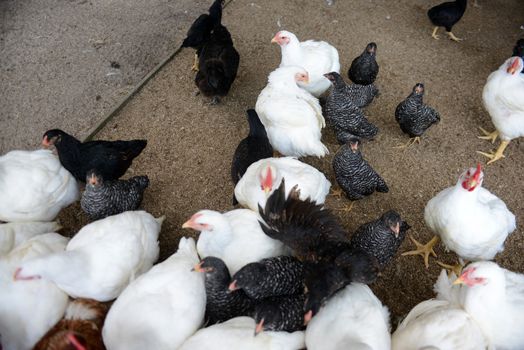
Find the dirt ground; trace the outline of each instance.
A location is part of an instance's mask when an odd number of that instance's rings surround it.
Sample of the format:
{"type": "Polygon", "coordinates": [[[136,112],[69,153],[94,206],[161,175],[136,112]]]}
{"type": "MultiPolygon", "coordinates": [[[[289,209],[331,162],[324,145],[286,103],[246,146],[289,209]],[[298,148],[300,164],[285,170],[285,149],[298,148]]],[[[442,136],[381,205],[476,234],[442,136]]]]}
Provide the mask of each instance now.
{"type": "MultiPolygon", "coordinates": [[[[194,73],[190,71],[194,53],[190,50],[184,51],[172,60],[96,137],[100,139],[121,139],[144,138],[148,140],[148,147],[135,162],[128,175],[147,174],[152,182],[143,201],[143,208],[157,216],[167,215],[161,234],[161,255],[163,260],[174,252],[180,236],[196,236],[195,232],[181,229],[181,224],[199,209],[230,210],[233,188],[229,175],[231,157],[237,144],[247,133],[245,110],[254,106],[258,95],[266,83],[267,76],[280,63],[280,49],[269,41],[279,29],[291,30],[302,40],[313,39],[326,40],[338,48],[344,77],[352,60],[371,41],[377,42],[380,70],[377,81],[382,93],[365,112],[380,129],[379,137],[363,146],[363,155],[388,183],[391,192],[384,194],[378,193],[356,203],[351,212],[337,211],[348,199],[329,197],[326,206],[337,212],[348,231],[352,232],[360,225],[379,216],[388,209],[395,208],[412,227],[409,234],[426,243],[433,235],[424,225],[423,210],[428,200],[441,190],[455,184],[460,173],[466,168],[486,160],[475,150],[489,150],[493,145],[477,138],[478,126],[493,129],[489,116],[482,106],[481,93],[487,76],[511,54],[515,41],[524,34],[520,27],[524,22],[524,2],[517,0],[479,1],[481,8],[469,7],[453,33],[465,40],[459,43],[448,40],[443,33],[438,41],[430,38],[432,27],[426,15],[427,9],[440,1],[412,0],[391,1],[385,0],[336,1],[332,7],[321,1],[280,0],[276,1],[234,0],[225,10],[223,22],[230,30],[241,57],[239,75],[228,97],[216,106],[209,105],[209,99],[195,95],[194,73]],[[407,141],[394,119],[395,106],[407,96],[416,82],[423,82],[426,87],[425,101],[440,112],[442,121],[423,136],[422,143],[403,151],[392,147],[407,141]]],[[[397,256],[372,288],[379,298],[391,309],[393,330],[399,319],[418,303],[433,296],[432,287],[441,269],[431,257],[429,270],[425,268],[420,257],[397,256]]],[[[503,199],[519,219],[524,216],[522,185],[524,143],[514,140],[508,148],[505,159],[486,167],[484,186],[503,199]]],[[[524,241],[522,220],[517,230],[507,239],[505,251],[497,256],[497,262],[509,270],[524,272],[524,241]]],[[[331,160],[338,147],[332,131],[328,128],[323,130],[323,140],[332,153],[323,159],[307,158],[303,160],[323,171],[335,186],[331,160]]],[[[61,218],[71,234],[87,221],[77,205],[65,210],[61,218]]],[[[437,249],[440,261],[456,263],[456,255],[443,251],[441,244],[437,249]]],[[[399,252],[411,250],[413,246],[407,238],[399,252]]]]}

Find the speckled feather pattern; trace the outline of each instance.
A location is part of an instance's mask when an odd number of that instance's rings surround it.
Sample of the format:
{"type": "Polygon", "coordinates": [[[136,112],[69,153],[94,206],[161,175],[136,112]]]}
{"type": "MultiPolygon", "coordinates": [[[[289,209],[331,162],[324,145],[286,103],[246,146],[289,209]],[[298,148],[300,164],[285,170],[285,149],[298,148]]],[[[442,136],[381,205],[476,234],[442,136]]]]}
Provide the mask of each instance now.
{"type": "Polygon", "coordinates": [[[269,331],[281,331],[292,332],[305,329],[304,322],[304,311],[305,295],[303,294],[288,296],[267,298],[256,306],[255,311],[255,321],[258,322],[264,317],[264,330],[269,331]]]}
{"type": "Polygon", "coordinates": [[[243,289],[249,297],[257,300],[273,296],[288,295],[302,293],[304,288],[303,283],[303,264],[296,258],[289,256],[279,256],[271,258],[264,259],[257,263],[248,264],[234,275],[232,279],[237,281],[237,286],[243,289]]]}
{"type": "Polygon", "coordinates": [[[402,131],[412,137],[420,136],[432,125],[440,121],[439,113],[434,109],[428,106],[423,103],[423,95],[414,93],[411,93],[408,97],[397,106],[395,113],[396,120],[399,124],[402,131]]]}
{"type": "Polygon", "coordinates": [[[138,209],[143,197],[143,193],[149,184],[148,176],[137,176],[126,180],[120,180],[104,181],[101,185],[97,186],[87,185],[81,199],[81,206],[84,211],[89,216],[91,220],[96,220],[104,218],[111,215],[115,215],[126,211],[138,209]]]}
{"type": "Polygon", "coordinates": [[[371,194],[376,191],[385,193],[389,191],[388,186],[378,173],[370,166],[368,162],[364,160],[360,151],[352,152],[351,148],[346,144],[341,147],[333,159],[333,167],[337,182],[344,191],[350,200],[357,200],[371,194]]]}

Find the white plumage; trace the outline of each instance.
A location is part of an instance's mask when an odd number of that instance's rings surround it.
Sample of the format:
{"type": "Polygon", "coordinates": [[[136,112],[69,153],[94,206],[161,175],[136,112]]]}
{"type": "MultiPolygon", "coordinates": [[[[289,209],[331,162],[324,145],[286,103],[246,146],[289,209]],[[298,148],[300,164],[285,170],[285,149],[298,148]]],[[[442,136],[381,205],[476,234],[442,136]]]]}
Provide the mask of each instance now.
{"type": "Polygon", "coordinates": [[[235,187],[235,196],[238,201],[243,206],[258,212],[258,204],[264,209],[267,199],[280,184],[284,177],[287,196],[293,186],[297,185],[300,192],[300,199],[310,198],[318,204],[324,203],[326,196],[328,195],[331,184],[327,179],[324,174],[315,168],[292,157],[284,157],[282,158],[271,158],[259,160],[250,166],[235,187]]]}
{"type": "Polygon", "coordinates": [[[9,222],[14,221],[51,221],[56,217],[61,209],[78,200],[79,196],[78,184],[75,179],[60,163],[57,157],[50,150],[38,150],[34,151],[12,151],[0,157],[0,220],[9,222]]]}
{"type": "Polygon", "coordinates": [[[326,125],[318,99],[297,85],[297,80],[309,74],[303,68],[295,66],[287,66],[274,70],[269,76],[267,85],[258,96],[255,108],[260,119],[266,130],[268,138],[274,150],[284,155],[299,157],[307,155],[321,157],[330,152],[321,141],[321,129],[326,125]]]}
{"type": "Polygon", "coordinates": [[[56,222],[17,222],[2,224],[0,224],[0,257],[8,253],[13,249],[22,243],[33,237],[41,234],[55,232],[61,229],[61,226],[56,222]]]}
{"type": "Polygon", "coordinates": [[[299,84],[301,87],[317,97],[321,95],[330,88],[331,84],[324,74],[331,72],[340,72],[340,65],[338,52],[336,48],[326,42],[310,40],[300,42],[294,33],[286,31],[279,31],[271,41],[280,44],[282,57],[280,67],[291,66],[302,66],[309,74],[309,84],[299,84]]]}
{"type": "MultiPolygon", "coordinates": [[[[496,263],[487,261],[479,261],[468,265],[463,271],[458,281],[463,285],[452,285],[451,279],[445,280],[438,285],[436,289],[439,293],[438,298],[449,300],[453,303],[458,303],[471,317],[479,326],[489,343],[494,349],[515,350],[524,349],[524,336],[522,332],[524,328],[524,276],[499,267],[496,263]]],[[[441,274],[441,278],[445,279],[446,275],[441,274]]]]}
{"type": "Polygon", "coordinates": [[[38,277],[52,281],[68,294],[73,297],[91,298],[100,301],[108,301],[116,298],[128,284],[141,274],[149,270],[159,256],[158,237],[162,222],[164,218],[156,219],[150,214],[144,211],[129,211],[96,221],[82,228],[71,240],[67,246],[65,252],[61,252],[25,262],[20,265],[20,270],[17,278],[22,280],[17,283],[24,283],[23,279],[38,277]]]}
{"type": "Polygon", "coordinates": [[[310,321],[306,330],[306,345],[308,350],[336,350],[341,349],[364,350],[390,350],[389,315],[388,310],[365,284],[352,283],[331,298],[310,321]]]}
{"type": "Polygon", "coordinates": [[[269,238],[262,230],[259,223],[261,219],[257,213],[247,209],[237,209],[224,213],[208,210],[202,210],[193,215],[183,226],[183,228],[192,228],[196,230],[201,231],[197,243],[197,249],[199,254],[202,259],[208,256],[212,256],[217,257],[223,260],[232,275],[245,265],[252,262],[257,262],[262,259],[275,256],[289,254],[289,250],[280,241],[269,238]]]}
{"type": "Polygon", "coordinates": [[[523,62],[521,58],[517,57],[513,57],[508,59],[495,71],[490,74],[484,87],[482,96],[484,105],[490,115],[495,128],[499,131],[501,139],[508,141],[515,138],[524,136],[524,74],[520,73],[523,67],[523,62]],[[507,71],[517,59],[517,63],[513,73],[507,71]]]}
{"type": "Polygon", "coordinates": [[[191,270],[199,261],[194,240],[190,238],[184,238],[180,239],[178,251],[165,261],[156,265],[148,272],[137,279],[127,287],[112,306],[107,316],[103,330],[103,340],[109,350],[116,350],[120,349],[133,350],[153,349],[158,350],[178,349],[180,345],[200,327],[204,319],[206,297],[203,274],[191,270]]]}
{"type": "Polygon", "coordinates": [[[206,328],[201,329],[186,341],[178,350],[230,350],[234,349],[251,350],[296,350],[304,348],[304,332],[300,331],[291,333],[285,332],[276,332],[264,331],[254,337],[254,331],[256,324],[253,318],[247,317],[238,317],[229,320],[223,323],[216,324],[206,328]]]}
{"type": "Polygon", "coordinates": [[[479,165],[476,169],[471,167],[461,175],[456,185],[442,191],[429,201],[425,209],[425,222],[434,233],[438,234],[447,248],[458,254],[461,258],[469,260],[490,260],[499,252],[503,250],[504,241],[508,235],[516,229],[515,216],[509,211],[504,202],[487,190],[481,187],[483,179],[483,173],[479,165]]]}
{"type": "Polygon", "coordinates": [[[3,350],[31,350],[43,335],[61,319],[66,309],[69,297],[53,283],[43,279],[37,279],[21,283],[13,279],[17,265],[25,261],[65,250],[68,239],[56,233],[49,233],[39,235],[20,244],[8,254],[0,259],[0,333],[3,350]]]}

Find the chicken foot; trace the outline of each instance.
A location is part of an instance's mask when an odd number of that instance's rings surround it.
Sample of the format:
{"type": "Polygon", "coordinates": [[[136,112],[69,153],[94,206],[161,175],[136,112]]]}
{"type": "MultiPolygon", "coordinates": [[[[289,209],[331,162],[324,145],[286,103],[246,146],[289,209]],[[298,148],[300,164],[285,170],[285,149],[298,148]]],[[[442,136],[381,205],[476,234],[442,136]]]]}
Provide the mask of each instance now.
{"type": "Polygon", "coordinates": [[[416,249],[411,251],[405,252],[401,254],[402,256],[415,255],[419,255],[423,257],[425,266],[427,269],[429,266],[429,255],[431,254],[436,258],[437,256],[433,248],[439,240],[439,236],[434,236],[429,242],[424,245],[419,242],[412,237],[408,236],[412,242],[416,245],[416,249]]]}
{"type": "Polygon", "coordinates": [[[478,138],[491,141],[491,143],[494,143],[499,135],[499,132],[496,130],[492,132],[489,132],[484,129],[481,127],[479,127],[479,128],[484,135],[485,136],[478,136],[478,138]]]}
{"type": "Polygon", "coordinates": [[[199,70],[198,55],[195,53],[193,66],[191,68],[192,71],[198,72],[199,70]]]}
{"type": "Polygon", "coordinates": [[[432,36],[434,39],[438,40],[441,38],[436,34],[437,32],[439,27],[437,26],[436,26],[433,31],[432,36]]]}
{"type": "Polygon", "coordinates": [[[343,206],[343,207],[335,209],[338,211],[342,211],[348,213],[352,210],[355,202],[354,201],[350,201],[350,203],[343,206]]]}
{"type": "Polygon", "coordinates": [[[452,40],[456,42],[462,41],[464,39],[456,37],[452,32],[446,32],[446,33],[449,37],[452,40]]]}
{"type": "Polygon", "coordinates": [[[343,192],[344,191],[340,188],[336,189],[336,190],[332,188],[330,192],[330,196],[331,195],[335,197],[341,197],[343,192]]]}
{"type": "Polygon", "coordinates": [[[489,152],[491,153],[489,153],[478,151],[476,152],[487,157],[491,159],[487,163],[488,165],[500,159],[505,158],[504,154],[503,153],[510,141],[508,141],[502,140],[498,148],[495,153],[489,152]]]}
{"type": "Polygon", "coordinates": [[[439,261],[437,261],[437,264],[447,270],[449,276],[452,274],[450,273],[454,273],[456,277],[460,276],[463,268],[465,265],[465,263],[461,261],[458,262],[460,263],[453,265],[449,265],[439,261]]]}
{"type": "Polygon", "coordinates": [[[419,136],[411,138],[410,138],[406,144],[403,144],[398,146],[392,147],[396,149],[401,149],[408,148],[416,143],[420,144],[421,140],[419,136]]]}

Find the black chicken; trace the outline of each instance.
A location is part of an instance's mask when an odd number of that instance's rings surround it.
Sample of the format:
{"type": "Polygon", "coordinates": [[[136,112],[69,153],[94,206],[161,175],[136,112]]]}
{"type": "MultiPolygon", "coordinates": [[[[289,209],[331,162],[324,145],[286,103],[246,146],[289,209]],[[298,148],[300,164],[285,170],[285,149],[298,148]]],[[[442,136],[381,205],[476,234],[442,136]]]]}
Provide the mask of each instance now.
{"type": "Polygon", "coordinates": [[[147,145],[147,140],[115,141],[91,141],[82,143],[74,137],[59,129],[54,129],[46,132],[43,137],[42,144],[45,147],[55,146],[61,163],[78,181],[84,182],[88,171],[95,168],[101,176],[106,180],[114,180],[124,175],[127,170],[131,165],[134,158],[138,156],[147,145]]]}
{"type": "MultiPolygon", "coordinates": [[[[524,59],[524,38],[522,38],[518,40],[513,50],[513,52],[512,56],[516,56],[520,57],[524,59]]],[[[522,72],[520,73],[524,73],[524,66],[522,72]]]]}
{"type": "Polygon", "coordinates": [[[252,263],[246,265],[242,268],[232,277],[232,281],[229,289],[233,291],[241,288],[250,298],[258,300],[273,296],[290,295],[303,293],[304,289],[303,265],[301,261],[291,256],[279,256],[261,260],[260,262],[252,263]]]}
{"type": "Polygon", "coordinates": [[[432,38],[439,39],[437,32],[439,27],[445,27],[446,33],[450,39],[458,42],[462,40],[454,35],[452,32],[452,28],[462,17],[466,9],[467,5],[467,0],[455,0],[457,1],[445,2],[439,5],[435,6],[428,10],[427,14],[432,23],[435,25],[432,35],[432,38]]]}
{"type": "Polygon", "coordinates": [[[255,302],[252,300],[241,290],[230,291],[228,287],[230,283],[230,276],[228,268],[221,259],[214,257],[207,257],[194,267],[194,271],[205,273],[206,305],[205,320],[208,325],[226,321],[237,316],[249,316],[253,314],[255,302]]]}
{"type": "Polygon", "coordinates": [[[88,171],[86,178],[86,186],[81,199],[81,207],[91,220],[98,220],[111,215],[115,215],[127,211],[138,209],[142,201],[144,192],[149,184],[149,180],[147,176],[136,176],[126,180],[112,180],[104,181],[103,177],[96,169],[88,171]]]}
{"type": "Polygon", "coordinates": [[[360,226],[351,238],[351,247],[361,249],[373,255],[378,260],[381,270],[391,261],[404,239],[407,231],[410,227],[406,222],[402,220],[400,216],[397,212],[390,210],[377,219],[360,226]]]}
{"type": "MultiPolygon", "coordinates": [[[[325,109],[325,116],[329,123],[333,126],[338,142],[341,144],[347,143],[352,138],[356,137],[366,139],[373,139],[378,132],[378,128],[367,120],[362,111],[357,105],[353,103],[353,98],[349,96],[351,93],[342,78],[338,73],[333,72],[324,75],[334,84],[334,88],[326,100],[325,109]]],[[[367,92],[367,97],[372,99],[373,93],[372,89],[367,92]]],[[[373,88],[373,84],[365,87],[373,88]]]]}
{"type": "MultiPolygon", "coordinates": [[[[341,146],[334,157],[332,164],[335,174],[336,180],[340,187],[351,201],[359,200],[371,194],[376,191],[386,193],[389,191],[387,184],[362,156],[359,147],[360,141],[357,139],[351,139],[348,144],[341,146]]],[[[349,210],[352,209],[350,205],[349,210]]]]}
{"type": "Polygon", "coordinates": [[[440,115],[436,110],[424,104],[423,99],[425,89],[423,83],[418,83],[414,86],[410,95],[396,107],[395,114],[396,121],[399,123],[401,130],[412,138],[407,144],[399,147],[406,147],[420,141],[420,137],[430,126],[439,122],[440,120],[440,115]]]}
{"type": "Polygon", "coordinates": [[[237,51],[234,47],[230,33],[225,26],[219,24],[214,27],[209,40],[205,43],[200,51],[199,58],[199,70],[196,75],[195,82],[201,93],[209,97],[213,97],[212,104],[219,103],[219,98],[227,95],[236,76],[239,64],[240,57],[237,51]]]}
{"type": "Polygon", "coordinates": [[[357,84],[363,85],[367,85],[372,84],[375,80],[377,76],[379,69],[378,63],[376,61],[376,53],[377,47],[376,43],[372,42],[366,45],[366,47],[362,54],[354,59],[348,71],[348,76],[350,80],[357,84]]]}
{"type": "Polygon", "coordinates": [[[249,135],[239,143],[234,154],[231,167],[231,177],[234,184],[237,184],[240,179],[244,174],[249,166],[255,162],[261,159],[272,157],[273,151],[271,144],[269,142],[265,128],[254,109],[248,109],[247,114],[249,125],[249,135]]]}
{"type": "Polygon", "coordinates": [[[190,47],[196,49],[195,57],[195,61],[192,68],[193,70],[198,71],[198,57],[204,44],[209,41],[213,28],[217,25],[221,23],[222,11],[222,7],[224,0],[215,0],[209,9],[209,14],[202,14],[194,21],[187,33],[187,35],[182,44],[181,47],[190,47]]]}
{"type": "Polygon", "coordinates": [[[297,295],[291,295],[267,298],[262,301],[255,306],[254,317],[256,324],[255,335],[263,331],[281,331],[292,332],[302,330],[305,328],[304,321],[304,304],[306,298],[304,294],[299,294],[297,295]]]}

